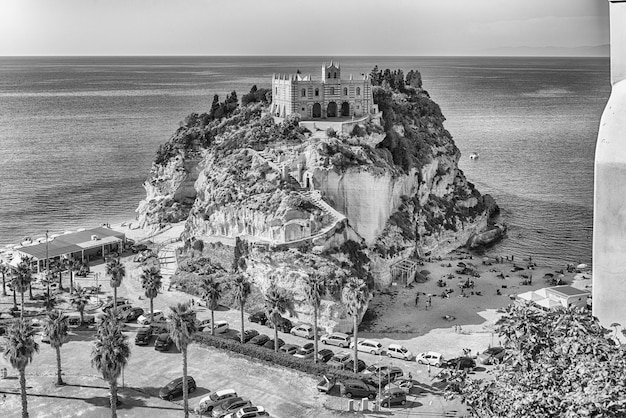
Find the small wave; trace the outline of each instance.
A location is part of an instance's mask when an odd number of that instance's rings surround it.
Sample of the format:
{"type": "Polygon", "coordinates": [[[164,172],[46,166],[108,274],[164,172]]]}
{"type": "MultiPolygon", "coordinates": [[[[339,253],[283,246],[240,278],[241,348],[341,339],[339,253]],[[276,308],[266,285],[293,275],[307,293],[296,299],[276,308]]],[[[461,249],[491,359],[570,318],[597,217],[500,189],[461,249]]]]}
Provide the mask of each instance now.
{"type": "Polygon", "coordinates": [[[538,98],[544,98],[561,97],[573,94],[573,92],[568,89],[564,88],[545,88],[543,89],[539,89],[535,91],[526,93],[520,94],[525,97],[538,98]]]}

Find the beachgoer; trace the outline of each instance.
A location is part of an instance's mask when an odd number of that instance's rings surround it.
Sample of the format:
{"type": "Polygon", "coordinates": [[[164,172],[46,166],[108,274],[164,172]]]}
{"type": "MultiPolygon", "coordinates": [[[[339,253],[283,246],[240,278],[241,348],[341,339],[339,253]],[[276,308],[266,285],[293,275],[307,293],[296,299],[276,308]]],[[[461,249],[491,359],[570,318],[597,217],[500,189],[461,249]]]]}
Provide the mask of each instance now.
{"type": "Polygon", "coordinates": [[[514,261],[514,255],[511,255],[511,261],[514,261]]]}
{"type": "Polygon", "coordinates": [[[415,299],[415,306],[418,306],[419,298],[419,292],[417,292],[415,299]]]}
{"type": "Polygon", "coordinates": [[[430,377],[431,373],[431,366],[429,362],[428,364],[428,374],[430,377]]]}
{"type": "Polygon", "coordinates": [[[408,376],[409,380],[412,380],[412,373],[410,372],[409,371],[408,376]]]}

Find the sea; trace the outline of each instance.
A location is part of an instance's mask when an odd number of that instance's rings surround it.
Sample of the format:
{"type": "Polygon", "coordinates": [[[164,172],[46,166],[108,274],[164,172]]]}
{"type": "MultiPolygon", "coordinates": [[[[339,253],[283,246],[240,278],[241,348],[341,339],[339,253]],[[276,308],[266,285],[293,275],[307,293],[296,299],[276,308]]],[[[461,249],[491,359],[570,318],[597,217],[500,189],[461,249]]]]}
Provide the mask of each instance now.
{"type": "Polygon", "coordinates": [[[480,192],[492,194],[501,208],[501,220],[509,226],[507,238],[486,251],[487,255],[513,255],[518,259],[532,256],[535,261],[560,266],[566,262],[591,263],[593,198],[593,162],[599,119],[610,93],[609,58],[445,57],[302,57],[250,56],[238,57],[0,57],[0,248],[44,235],[46,229],[52,233],[134,219],[136,206],[145,195],[142,185],[148,176],[158,145],[168,140],[188,113],[208,111],[215,93],[223,97],[234,90],[240,97],[253,86],[270,87],[272,74],[302,72],[319,78],[323,62],[339,62],[344,78],[349,74],[359,77],[374,67],[421,71],[424,87],[441,108],[446,120],[444,125],[463,154],[458,165],[480,192]],[[479,158],[470,160],[471,152],[479,153],[479,158]]]}

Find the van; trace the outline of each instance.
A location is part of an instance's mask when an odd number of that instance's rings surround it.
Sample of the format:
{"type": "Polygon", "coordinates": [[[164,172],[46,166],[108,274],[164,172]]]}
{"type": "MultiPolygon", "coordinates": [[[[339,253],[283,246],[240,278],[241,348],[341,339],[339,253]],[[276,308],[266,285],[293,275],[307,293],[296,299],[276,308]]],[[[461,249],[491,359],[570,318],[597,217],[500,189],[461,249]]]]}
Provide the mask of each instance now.
{"type": "Polygon", "coordinates": [[[328,334],[321,337],[320,341],[324,344],[333,345],[338,346],[344,348],[348,348],[350,345],[351,337],[346,334],[337,332],[337,333],[328,334]]]}
{"type": "Polygon", "coordinates": [[[398,344],[390,344],[386,351],[388,357],[399,358],[407,361],[411,361],[415,359],[415,355],[408,350],[407,348],[402,345],[398,344]]]}

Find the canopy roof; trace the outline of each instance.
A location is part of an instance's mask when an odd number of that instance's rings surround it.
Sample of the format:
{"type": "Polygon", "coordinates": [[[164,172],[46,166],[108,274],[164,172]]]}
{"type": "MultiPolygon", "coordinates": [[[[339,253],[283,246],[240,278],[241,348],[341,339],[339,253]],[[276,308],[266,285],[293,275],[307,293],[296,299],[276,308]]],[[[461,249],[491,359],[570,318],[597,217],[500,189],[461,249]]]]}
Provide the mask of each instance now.
{"type": "Polygon", "coordinates": [[[33,245],[16,248],[17,251],[38,260],[43,260],[47,258],[53,258],[78,252],[88,249],[95,248],[114,243],[123,241],[125,237],[124,233],[112,230],[107,228],[99,227],[95,228],[83,230],[57,236],[49,241],[33,245]]]}

